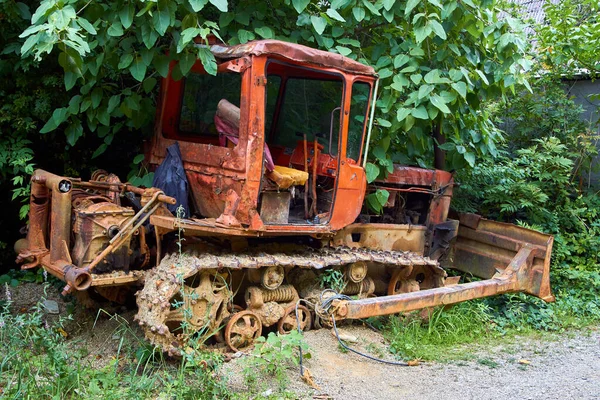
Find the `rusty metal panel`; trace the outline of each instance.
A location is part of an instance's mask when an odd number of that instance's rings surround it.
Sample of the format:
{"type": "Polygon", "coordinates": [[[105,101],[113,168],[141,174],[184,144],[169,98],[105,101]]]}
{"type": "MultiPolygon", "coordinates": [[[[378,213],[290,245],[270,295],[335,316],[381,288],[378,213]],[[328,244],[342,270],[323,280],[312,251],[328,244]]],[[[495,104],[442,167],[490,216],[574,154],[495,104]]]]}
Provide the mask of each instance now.
{"type": "Polygon", "coordinates": [[[260,216],[264,223],[271,224],[288,224],[290,203],[291,197],[290,192],[266,192],[262,194],[260,216]]]}
{"type": "Polygon", "coordinates": [[[336,246],[361,247],[379,250],[408,251],[414,252],[423,255],[425,243],[426,226],[417,225],[391,224],[384,224],[370,223],[368,224],[353,224],[337,232],[337,233],[331,242],[336,246]]]}

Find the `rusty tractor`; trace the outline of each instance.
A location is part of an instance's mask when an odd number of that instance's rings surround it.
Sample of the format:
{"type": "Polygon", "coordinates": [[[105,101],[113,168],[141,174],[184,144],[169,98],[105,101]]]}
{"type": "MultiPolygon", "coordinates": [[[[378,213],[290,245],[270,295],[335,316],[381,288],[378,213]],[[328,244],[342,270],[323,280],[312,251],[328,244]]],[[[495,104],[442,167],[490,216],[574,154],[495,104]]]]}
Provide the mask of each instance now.
{"type": "Polygon", "coordinates": [[[181,354],[191,337],[200,337],[205,343],[240,351],[247,348],[269,326],[282,333],[343,320],[398,313],[510,292],[524,292],[552,302],[549,267],[553,238],[545,234],[471,214],[448,218],[454,182],[451,173],[397,165],[387,178],[367,185],[365,170],[379,80],[374,69],[340,55],[274,40],[262,40],[234,46],[210,45],[217,62],[217,76],[207,74],[198,61],[186,78],[175,79],[177,66],[173,63],[169,76],[161,82],[154,136],[145,151],[145,161],[154,170],[169,157],[180,163],[184,172],[169,179],[185,191],[171,191],[172,185],[143,188],[126,183],[107,171],[96,171],[88,181],[37,170],[32,177],[28,234],[20,243],[18,259],[24,269],[40,266],[66,283],[64,291],[121,302],[136,291],[137,321],[151,342],[171,354],[181,354]],[[370,213],[364,205],[365,196],[381,188],[390,194],[381,214],[370,213]],[[326,310],[321,305],[332,282],[344,297],[330,302],[326,310]],[[450,269],[478,278],[460,284],[459,275],[447,276],[450,269]]]}

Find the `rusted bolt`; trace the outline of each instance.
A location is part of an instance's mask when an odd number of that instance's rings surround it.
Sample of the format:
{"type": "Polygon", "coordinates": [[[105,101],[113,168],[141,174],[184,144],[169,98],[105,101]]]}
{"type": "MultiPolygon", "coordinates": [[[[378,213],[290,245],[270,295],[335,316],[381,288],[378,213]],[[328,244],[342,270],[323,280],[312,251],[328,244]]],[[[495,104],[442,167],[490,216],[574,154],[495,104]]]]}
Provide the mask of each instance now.
{"type": "Polygon", "coordinates": [[[336,309],[336,314],[341,317],[345,317],[348,313],[347,305],[343,304],[342,305],[341,304],[337,310],[336,309]]]}

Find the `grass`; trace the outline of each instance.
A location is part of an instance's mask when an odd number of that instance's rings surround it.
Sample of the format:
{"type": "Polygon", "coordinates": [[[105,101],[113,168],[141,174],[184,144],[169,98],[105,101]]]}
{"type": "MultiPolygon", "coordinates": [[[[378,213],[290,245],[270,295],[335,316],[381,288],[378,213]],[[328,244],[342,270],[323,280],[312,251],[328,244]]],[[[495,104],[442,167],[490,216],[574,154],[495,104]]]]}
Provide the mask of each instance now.
{"type": "Polygon", "coordinates": [[[510,346],[524,337],[537,338],[543,337],[545,341],[559,339],[557,333],[569,335],[569,331],[600,323],[600,299],[597,297],[585,299],[576,294],[559,292],[555,303],[546,303],[536,298],[522,294],[513,294],[469,301],[446,308],[438,307],[432,310],[428,318],[424,318],[417,312],[402,316],[389,318],[386,322],[382,323],[385,336],[390,342],[390,351],[402,358],[443,361],[474,358],[476,353],[481,347],[499,343],[510,346]]]}
{"type": "MultiPolygon", "coordinates": [[[[222,362],[218,355],[199,351],[178,361],[166,360],[131,329],[126,321],[117,316],[119,328],[114,335],[120,339],[117,353],[105,365],[98,367],[87,354],[87,350],[67,340],[64,328],[65,318],[52,323],[48,323],[40,303],[27,313],[11,314],[10,300],[0,305],[0,398],[13,399],[72,399],[79,398],[128,399],[186,398],[219,399],[233,397],[227,389],[220,369],[222,362]]],[[[10,289],[6,287],[8,297],[10,289]]]]}

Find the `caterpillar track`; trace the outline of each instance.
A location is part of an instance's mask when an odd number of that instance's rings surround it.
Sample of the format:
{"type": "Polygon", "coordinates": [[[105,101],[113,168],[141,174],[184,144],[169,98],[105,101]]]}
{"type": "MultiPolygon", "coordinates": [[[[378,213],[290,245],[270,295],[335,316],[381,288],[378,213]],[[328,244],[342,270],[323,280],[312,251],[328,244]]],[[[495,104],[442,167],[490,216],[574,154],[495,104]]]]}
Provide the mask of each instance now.
{"type": "MultiPolygon", "coordinates": [[[[436,261],[412,252],[371,250],[362,248],[336,247],[314,248],[276,244],[266,248],[258,248],[237,254],[227,253],[214,249],[170,254],[163,258],[159,266],[148,272],[143,289],[136,294],[139,309],[136,319],[150,341],[171,355],[178,355],[187,348],[189,340],[196,335],[201,343],[212,336],[216,343],[226,343],[230,349],[239,350],[247,347],[261,334],[262,328],[279,323],[280,330],[293,328],[295,318],[290,318],[293,307],[300,298],[314,300],[323,285],[318,279],[324,270],[344,269],[344,293],[361,297],[390,294],[390,280],[414,283],[393,288],[392,294],[399,290],[416,291],[419,283],[432,287],[443,286],[446,274],[436,261]],[[417,272],[421,274],[420,283],[410,277],[417,272]]],[[[311,317],[305,309],[302,324],[304,329],[310,328],[311,317]]]]}

